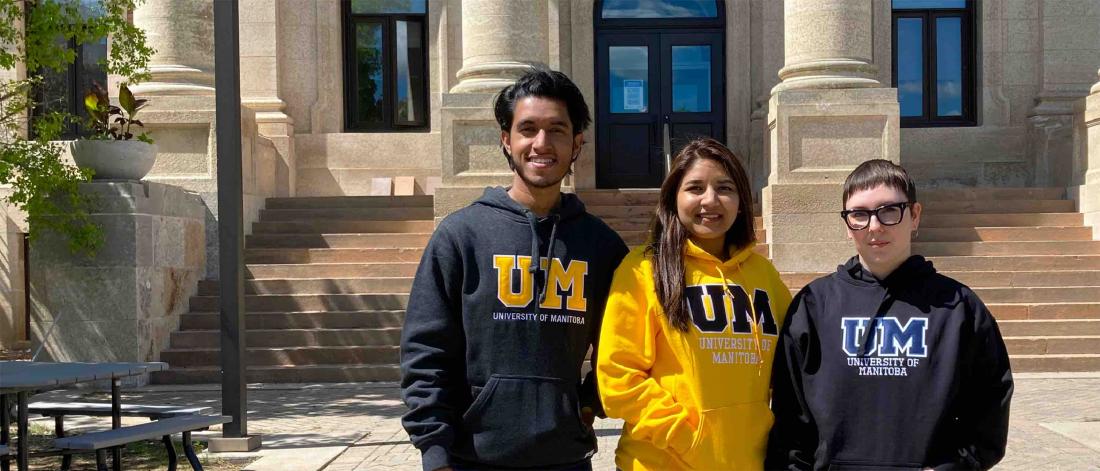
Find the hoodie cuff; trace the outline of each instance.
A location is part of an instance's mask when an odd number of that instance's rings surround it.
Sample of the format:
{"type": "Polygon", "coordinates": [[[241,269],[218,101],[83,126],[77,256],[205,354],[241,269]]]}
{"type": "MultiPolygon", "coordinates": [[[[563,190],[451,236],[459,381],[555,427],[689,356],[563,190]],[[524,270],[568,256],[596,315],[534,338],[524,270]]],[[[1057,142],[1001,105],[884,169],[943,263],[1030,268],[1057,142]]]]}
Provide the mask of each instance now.
{"type": "Polygon", "coordinates": [[[438,445],[434,445],[422,450],[422,463],[424,471],[433,471],[450,465],[449,454],[446,448],[438,445]]]}
{"type": "Polygon", "coordinates": [[[689,422],[685,420],[677,427],[672,430],[673,434],[668,443],[668,447],[674,451],[678,455],[683,455],[690,451],[691,447],[695,440],[695,431],[689,422]]]}

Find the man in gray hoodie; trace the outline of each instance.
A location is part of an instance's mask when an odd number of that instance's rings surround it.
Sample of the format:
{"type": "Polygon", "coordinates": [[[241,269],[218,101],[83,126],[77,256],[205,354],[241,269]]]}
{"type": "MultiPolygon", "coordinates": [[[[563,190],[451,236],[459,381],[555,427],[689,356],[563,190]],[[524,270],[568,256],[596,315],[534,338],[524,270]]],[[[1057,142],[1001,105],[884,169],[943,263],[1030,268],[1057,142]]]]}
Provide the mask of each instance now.
{"type": "Polygon", "coordinates": [[[589,110],[578,88],[560,71],[535,70],[499,92],[494,109],[501,131],[502,150],[514,175],[510,188],[487,188],[481,199],[443,219],[427,246],[412,287],[401,344],[402,395],[409,410],[402,423],[422,455],[423,469],[526,469],[588,470],[596,441],[591,425],[594,414],[602,414],[591,373],[582,380],[581,368],[591,346],[594,350],[612,274],[628,249],[619,236],[599,219],[587,213],[576,195],[560,193],[561,182],[570,172],[583,144],[583,132],[590,123],[589,110]]]}

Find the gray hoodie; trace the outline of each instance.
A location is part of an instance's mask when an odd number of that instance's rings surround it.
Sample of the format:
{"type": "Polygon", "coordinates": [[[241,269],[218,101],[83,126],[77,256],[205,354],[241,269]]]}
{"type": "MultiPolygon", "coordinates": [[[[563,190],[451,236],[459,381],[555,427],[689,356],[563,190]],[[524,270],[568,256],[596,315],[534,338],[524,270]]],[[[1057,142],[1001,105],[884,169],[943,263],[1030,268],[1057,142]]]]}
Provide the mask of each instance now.
{"type": "Polygon", "coordinates": [[[595,436],[581,421],[579,410],[587,406],[601,413],[591,374],[582,382],[581,367],[590,346],[594,347],[613,272],[628,250],[620,237],[599,219],[586,213],[582,202],[573,194],[562,194],[560,205],[542,219],[510,198],[504,188],[487,188],[481,199],[443,219],[428,244],[413,283],[401,343],[402,394],[409,411],[402,421],[415,446],[422,451],[425,471],[452,464],[486,468],[542,468],[565,466],[584,461],[595,452],[595,436]]]}

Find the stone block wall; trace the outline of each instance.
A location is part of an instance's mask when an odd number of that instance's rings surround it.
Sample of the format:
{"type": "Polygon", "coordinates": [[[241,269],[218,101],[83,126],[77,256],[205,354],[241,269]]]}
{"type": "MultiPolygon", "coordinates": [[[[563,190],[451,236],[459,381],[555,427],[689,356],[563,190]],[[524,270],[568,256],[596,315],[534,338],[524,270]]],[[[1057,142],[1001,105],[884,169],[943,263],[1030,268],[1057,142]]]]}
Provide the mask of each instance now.
{"type": "Polygon", "coordinates": [[[172,186],[152,182],[108,181],[83,184],[80,191],[97,196],[98,204],[92,219],[102,226],[107,242],[94,258],[71,255],[60,237],[45,234],[32,245],[30,252],[31,327],[32,349],[46,343],[38,360],[75,361],[156,361],[167,344],[170,332],[178,328],[179,315],[187,311],[189,298],[197,292],[197,281],[203,277],[205,258],[204,209],[201,197],[172,186]]]}

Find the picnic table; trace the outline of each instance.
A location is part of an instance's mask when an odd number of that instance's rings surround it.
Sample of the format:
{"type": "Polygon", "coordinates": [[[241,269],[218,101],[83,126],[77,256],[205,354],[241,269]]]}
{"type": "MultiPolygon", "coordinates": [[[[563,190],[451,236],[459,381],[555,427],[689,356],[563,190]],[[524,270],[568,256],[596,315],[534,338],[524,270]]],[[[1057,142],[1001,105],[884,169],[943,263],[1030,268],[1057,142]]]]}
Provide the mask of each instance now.
{"type": "MultiPolygon", "coordinates": [[[[17,430],[19,441],[14,450],[17,470],[27,471],[29,454],[27,438],[29,417],[28,406],[28,397],[35,392],[50,390],[82,382],[108,380],[111,386],[112,429],[120,429],[122,411],[120,395],[121,378],[135,376],[166,369],[168,364],[160,362],[116,362],[94,363],[61,362],[0,361],[0,447],[10,447],[10,401],[14,395],[17,405],[17,430]]],[[[121,447],[112,449],[114,469],[121,469],[121,447]]],[[[10,457],[0,455],[0,470],[8,471],[10,457]]]]}

